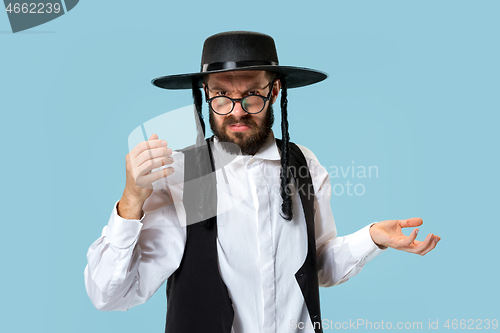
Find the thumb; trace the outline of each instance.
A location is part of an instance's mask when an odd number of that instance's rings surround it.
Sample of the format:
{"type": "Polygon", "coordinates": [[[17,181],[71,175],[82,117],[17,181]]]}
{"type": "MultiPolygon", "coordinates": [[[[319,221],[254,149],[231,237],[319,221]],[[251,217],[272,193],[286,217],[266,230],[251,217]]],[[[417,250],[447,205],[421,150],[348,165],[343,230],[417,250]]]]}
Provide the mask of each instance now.
{"type": "Polygon", "coordinates": [[[150,140],[154,140],[158,139],[158,138],[157,134],[152,134],[149,139],[150,140]]]}

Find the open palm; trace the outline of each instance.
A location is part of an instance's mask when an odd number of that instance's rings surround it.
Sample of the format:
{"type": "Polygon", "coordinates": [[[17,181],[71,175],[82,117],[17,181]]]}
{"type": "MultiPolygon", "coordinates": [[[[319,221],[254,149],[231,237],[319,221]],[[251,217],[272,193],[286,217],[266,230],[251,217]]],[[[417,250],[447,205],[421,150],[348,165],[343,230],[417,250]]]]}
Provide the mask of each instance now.
{"type": "Polygon", "coordinates": [[[409,236],[404,235],[401,228],[412,227],[416,227],[422,225],[423,221],[419,218],[411,218],[404,220],[389,220],[378,222],[371,226],[370,231],[370,235],[375,243],[380,246],[390,247],[395,249],[417,254],[424,255],[435,248],[436,244],[440,241],[440,237],[432,234],[428,234],[424,241],[417,241],[418,228],[413,229],[409,236]]]}

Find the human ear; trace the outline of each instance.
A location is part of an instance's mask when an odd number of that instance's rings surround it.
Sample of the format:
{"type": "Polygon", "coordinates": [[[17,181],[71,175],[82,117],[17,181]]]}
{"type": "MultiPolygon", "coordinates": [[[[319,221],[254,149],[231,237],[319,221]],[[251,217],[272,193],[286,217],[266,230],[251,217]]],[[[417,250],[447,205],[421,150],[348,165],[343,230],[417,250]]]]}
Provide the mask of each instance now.
{"type": "Polygon", "coordinates": [[[281,83],[279,79],[276,79],[275,83],[274,81],[272,96],[272,103],[270,104],[274,104],[276,101],[278,97],[279,92],[281,89],[281,83]]]}
{"type": "Polygon", "coordinates": [[[207,92],[207,86],[205,82],[202,82],[203,89],[202,87],[202,89],[205,96],[205,100],[207,100],[209,96],[207,92]]]}

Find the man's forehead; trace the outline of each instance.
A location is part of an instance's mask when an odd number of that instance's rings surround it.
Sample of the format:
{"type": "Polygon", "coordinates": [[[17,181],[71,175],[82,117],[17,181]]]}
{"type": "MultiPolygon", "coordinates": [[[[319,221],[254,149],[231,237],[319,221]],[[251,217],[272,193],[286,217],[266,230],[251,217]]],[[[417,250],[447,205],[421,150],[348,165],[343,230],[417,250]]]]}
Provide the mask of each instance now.
{"type": "Polygon", "coordinates": [[[232,72],[215,73],[209,74],[205,80],[205,82],[211,86],[216,85],[226,86],[228,85],[232,86],[236,85],[240,86],[244,86],[248,85],[251,86],[255,85],[260,86],[267,83],[268,79],[267,76],[267,72],[263,71],[230,71],[232,72]]]}

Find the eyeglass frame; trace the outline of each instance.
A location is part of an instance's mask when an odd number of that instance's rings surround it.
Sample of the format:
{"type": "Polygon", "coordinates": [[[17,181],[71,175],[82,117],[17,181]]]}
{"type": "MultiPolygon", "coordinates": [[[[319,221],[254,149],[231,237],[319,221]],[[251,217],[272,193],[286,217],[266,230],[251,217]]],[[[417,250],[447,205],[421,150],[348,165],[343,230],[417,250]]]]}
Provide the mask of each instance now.
{"type": "Polygon", "coordinates": [[[271,86],[271,88],[267,96],[268,97],[266,97],[259,95],[248,95],[244,97],[236,99],[231,98],[227,96],[215,96],[209,99],[207,90],[209,90],[207,83],[205,86],[205,97],[206,101],[208,104],[210,109],[215,113],[219,115],[227,115],[231,113],[234,109],[235,105],[235,102],[240,102],[240,104],[242,108],[246,113],[251,114],[257,114],[263,111],[265,107],[266,102],[270,100],[271,99],[271,95],[274,87],[274,82],[278,79],[274,79],[267,85],[264,88],[271,86]],[[264,100],[264,104],[262,108],[259,112],[251,113],[247,111],[244,107],[242,101],[246,98],[251,96],[256,96],[261,98],[264,100]],[[211,103],[213,100],[222,97],[229,99],[232,102],[232,106],[231,110],[227,113],[222,114],[217,112],[212,108],[211,103]]]}

